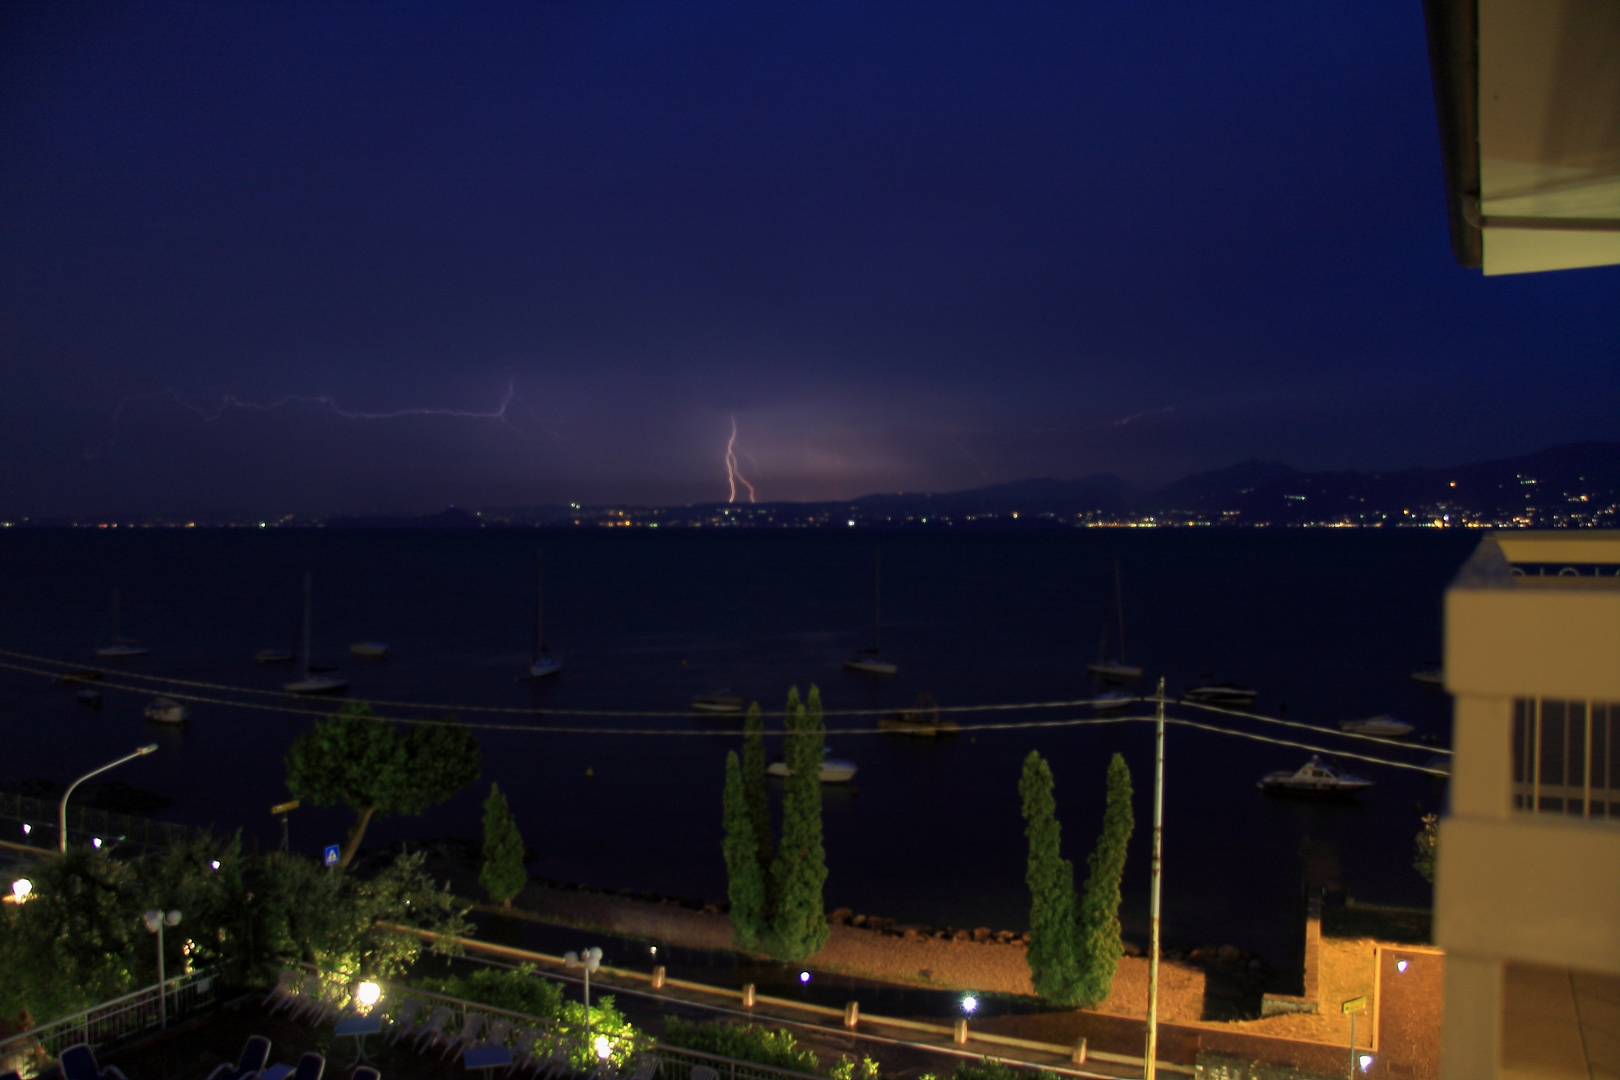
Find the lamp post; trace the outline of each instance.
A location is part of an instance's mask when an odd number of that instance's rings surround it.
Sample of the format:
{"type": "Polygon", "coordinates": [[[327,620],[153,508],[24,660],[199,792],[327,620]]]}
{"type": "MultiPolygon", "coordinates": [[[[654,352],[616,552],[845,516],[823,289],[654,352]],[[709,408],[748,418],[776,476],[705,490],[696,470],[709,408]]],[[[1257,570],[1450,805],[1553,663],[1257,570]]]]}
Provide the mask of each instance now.
{"type": "Polygon", "coordinates": [[[59,852],[66,854],[67,846],[67,823],[66,812],[68,800],[72,793],[81,783],[101,773],[142,756],[155,752],[159,744],[153,743],[141,747],[131,753],[97,768],[79,777],[70,784],[62,796],[59,806],[59,852]]]}
{"type": "Polygon", "coordinates": [[[164,968],[163,931],[165,925],[175,926],[180,923],[183,914],[178,910],[171,910],[166,913],[158,910],[148,910],[143,914],[142,921],[148,931],[157,934],[157,966],[159,998],[160,1029],[166,1028],[166,982],[164,968]]]}
{"type": "Polygon", "coordinates": [[[603,955],[600,947],[588,947],[581,955],[569,950],[564,957],[566,967],[581,967],[583,971],[583,978],[585,1013],[585,1044],[589,1046],[591,1021],[589,1009],[589,975],[598,968],[603,955]]]}

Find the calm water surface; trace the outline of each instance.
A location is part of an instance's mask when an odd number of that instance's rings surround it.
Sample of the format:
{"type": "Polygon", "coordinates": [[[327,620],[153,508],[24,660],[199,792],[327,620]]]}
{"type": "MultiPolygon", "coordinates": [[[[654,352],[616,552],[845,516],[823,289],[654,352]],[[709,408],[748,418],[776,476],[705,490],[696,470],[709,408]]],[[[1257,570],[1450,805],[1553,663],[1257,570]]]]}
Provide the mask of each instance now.
{"type": "MultiPolygon", "coordinates": [[[[293,643],[304,571],[314,573],[316,660],[341,665],[355,697],[531,708],[684,709],[692,695],[725,686],[778,708],[789,685],[819,684],[828,709],[904,707],[924,690],[944,705],[1084,698],[1117,559],[1124,581],[1128,657],[1177,691],[1208,674],[1258,687],[1257,711],[1323,724],[1389,711],[1442,738],[1449,733],[1449,699],[1407,676],[1440,653],[1442,590],[1478,536],[1430,531],[699,532],[11,531],[0,537],[0,647],[87,663],[114,586],[123,588],[123,629],[153,649],[134,671],[276,690],[289,669],[253,665],[254,649],[293,643]],[[545,548],[547,637],[564,671],[540,685],[518,680],[529,658],[535,547],[545,548]],[[883,551],[883,652],[901,666],[896,680],[844,672],[841,662],[871,638],[873,546],[883,551]],[[347,656],[348,642],[384,639],[391,658],[367,664],[347,656]]],[[[1121,912],[1128,936],[1146,937],[1152,727],[1127,725],[976,733],[938,741],[832,733],[829,747],[860,765],[854,786],[825,788],[828,905],[930,924],[1021,928],[1026,924],[1025,847],[1016,785],[1023,756],[1038,748],[1055,771],[1067,856],[1082,867],[1100,826],[1103,776],[1111,753],[1124,752],[1135,776],[1137,821],[1121,912]]],[[[1307,752],[1174,727],[1167,738],[1164,895],[1167,944],[1234,943],[1285,963],[1296,955],[1303,841],[1336,858],[1345,892],[1364,901],[1426,905],[1430,888],[1410,867],[1419,811],[1440,806],[1444,790],[1423,775],[1356,764],[1378,784],[1356,804],[1314,804],[1262,797],[1254,783],[1265,771],[1299,766],[1307,752]]],[[[718,900],[726,891],[719,851],[722,764],[733,738],[562,734],[547,727],[574,726],[727,730],[725,720],[627,721],[462,713],[461,719],[534,725],[529,731],[480,731],[485,781],[423,816],[374,823],[369,839],[478,834],[481,801],[492,779],[508,793],[541,876],[718,900]]],[[[1,781],[73,775],[154,738],[162,752],[120,769],[120,778],[173,799],[161,816],[280,840],[268,807],[287,798],[281,758],[309,717],[199,705],[183,730],[143,722],[144,696],[110,693],[98,712],[40,678],[0,671],[1,781]]],[[[293,845],[310,853],[341,839],[349,815],[340,809],[300,809],[292,819],[293,845]]]]}

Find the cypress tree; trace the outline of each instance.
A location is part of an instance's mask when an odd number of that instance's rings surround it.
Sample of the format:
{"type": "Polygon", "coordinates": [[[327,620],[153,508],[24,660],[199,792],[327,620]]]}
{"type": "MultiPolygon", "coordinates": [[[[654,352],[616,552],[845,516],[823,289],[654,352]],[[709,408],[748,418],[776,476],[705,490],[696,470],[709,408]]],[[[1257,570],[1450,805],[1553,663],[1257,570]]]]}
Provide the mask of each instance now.
{"type": "Polygon", "coordinates": [[[1108,767],[1103,827],[1096,846],[1088,859],[1089,873],[1080,899],[1077,951],[1079,964],[1077,988],[1079,1006],[1086,1007],[1099,1003],[1108,997],[1123,951],[1118,913],[1121,902],[1120,886],[1127,855],[1127,847],[1134,827],[1131,774],[1122,755],[1115,753],[1108,767]]]}
{"type": "Polygon", "coordinates": [[[762,879],[768,876],[772,857],[773,841],[767,793],[765,756],[763,741],[763,723],[758,702],[750,704],[745,720],[745,735],[742,760],[742,779],[748,815],[755,838],[755,853],[762,879]]]}
{"type": "Polygon", "coordinates": [[[1073,866],[1061,856],[1061,827],[1055,815],[1054,781],[1049,767],[1035,750],[1025,760],[1019,787],[1029,846],[1026,880],[1031,893],[1029,944],[1025,954],[1034,988],[1038,996],[1058,1004],[1071,1005],[1077,1000],[1078,965],[1076,931],[1076,907],[1073,866]]]}
{"type": "Polygon", "coordinates": [[[828,939],[822,892],[827,874],[822,836],[820,770],[824,751],[822,715],[818,688],[811,686],[809,711],[800,704],[796,688],[790,690],[786,714],[786,762],[791,773],[784,783],[782,836],[772,867],[776,905],[773,923],[773,947],[780,960],[799,961],[819,951],[828,939]]]}
{"type": "Polygon", "coordinates": [[[524,844],[506,798],[493,782],[484,807],[483,827],[484,831],[483,849],[484,863],[478,878],[492,900],[499,901],[505,909],[510,909],[512,900],[528,881],[524,861],[524,844]]]}
{"type": "Polygon", "coordinates": [[[731,918],[735,943],[739,948],[752,949],[760,947],[767,932],[765,886],[756,848],[757,840],[748,802],[746,783],[737,753],[731,750],[727,756],[725,768],[723,852],[727,869],[731,918]]]}

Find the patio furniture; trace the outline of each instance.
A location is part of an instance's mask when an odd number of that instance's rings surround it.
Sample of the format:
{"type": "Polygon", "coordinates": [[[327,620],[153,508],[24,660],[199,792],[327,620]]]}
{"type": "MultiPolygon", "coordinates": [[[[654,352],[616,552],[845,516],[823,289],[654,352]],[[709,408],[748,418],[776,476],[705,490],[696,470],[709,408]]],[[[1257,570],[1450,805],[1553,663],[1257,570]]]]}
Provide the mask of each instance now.
{"type": "Polygon", "coordinates": [[[631,1075],[630,1080],[653,1080],[662,1067],[662,1059],[652,1055],[646,1055],[639,1059],[635,1069],[631,1075]]]}
{"type": "Polygon", "coordinates": [[[467,1070],[483,1070],[486,1078],[491,1076],[493,1069],[501,1067],[509,1067],[513,1061],[511,1050],[503,1045],[482,1045],[467,1048],[462,1057],[467,1070]]]}
{"type": "Polygon", "coordinates": [[[259,1080],[286,1080],[290,1077],[294,1080],[321,1080],[324,1071],[325,1059],[320,1053],[308,1052],[301,1057],[297,1067],[280,1064],[269,1067],[260,1074],[259,1080]]]}
{"type": "Polygon", "coordinates": [[[88,1043],[81,1043],[63,1050],[59,1058],[59,1065],[63,1080],[104,1080],[109,1077],[115,1080],[127,1080],[123,1073],[115,1067],[100,1067],[88,1043]]]}
{"type": "Polygon", "coordinates": [[[264,1036],[254,1035],[247,1038],[240,1056],[236,1064],[224,1063],[218,1066],[208,1074],[207,1080],[248,1080],[259,1075],[266,1068],[271,1046],[270,1040],[264,1036]]]}
{"type": "Polygon", "coordinates": [[[267,1007],[271,1014],[292,1003],[299,980],[300,973],[293,969],[283,969],[278,976],[277,983],[264,998],[261,1004],[267,1007]]]}
{"type": "Polygon", "coordinates": [[[440,1006],[434,1008],[428,1020],[415,1035],[412,1048],[421,1054],[424,1049],[424,1041],[428,1048],[437,1044],[443,1036],[444,1029],[454,1018],[454,1012],[448,1007],[440,1006]]]}
{"type": "Polygon", "coordinates": [[[513,1063],[509,1065],[505,1075],[509,1076],[520,1066],[527,1066],[531,1064],[531,1059],[537,1053],[543,1033],[538,1027],[529,1026],[518,1030],[512,1039],[510,1045],[513,1052],[513,1063]]]}
{"type": "Polygon", "coordinates": [[[401,1037],[414,1029],[416,1020],[425,1006],[420,998],[410,997],[401,1003],[390,1020],[384,1039],[385,1044],[398,1041],[401,1037]]]}
{"type": "Polygon", "coordinates": [[[691,1068],[690,1075],[690,1080],[719,1080],[719,1074],[714,1068],[704,1065],[695,1065],[691,1068]]]}
{"type": "Polygon", "coordinates": [[[465,1049],[476,1044],[478,1035],[486,1023],[486,1018],[477,1013],[469,1012],[465,1014],[462,1030],[446,1047],[440,1059],[453,1059],[452,1054],[458,1056],[465,1049]]]}
{"type": "Polygon", "coordinates": [[[367,1066],[356,1067],[352,1072],[350,1080],[381,1080],[381,1073],[375,1068],[367,1066]]]}
{"type": "Polygon", "coordinates": [[[382,1030],[383,1018],[379,1011],[368,1015],[358,1015],[345,1017],[337,1021],[333,1033],[339,1037],[355,1037],[356,1043],[357,1055],[352,1064],[359,1064],[370,1059],[365,1047],[365,1039],[372,1034],[380,1034],[382,1030]]]}

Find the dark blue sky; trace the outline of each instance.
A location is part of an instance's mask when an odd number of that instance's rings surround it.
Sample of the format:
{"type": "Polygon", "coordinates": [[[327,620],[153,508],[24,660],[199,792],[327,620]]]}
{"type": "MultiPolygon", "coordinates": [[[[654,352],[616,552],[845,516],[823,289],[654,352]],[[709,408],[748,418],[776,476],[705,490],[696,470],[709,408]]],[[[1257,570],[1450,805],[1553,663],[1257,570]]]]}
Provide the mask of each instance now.
{"type": "Polygon", "coordinates": [[[734,416],[740,466],[764,498],[819,498],[1111,471],[1144,485],[1253,456],[1319,469],[1457,463],[1620,433],[1620,269],[1486,279],[1451,262],[1420,4],[1415,0],[1357,3],[725,4],[310,5],[8,4],[0,39],[0,514],[326,512],[577,501],[683,502],[727,497],[723,456],[734,416]]]}

